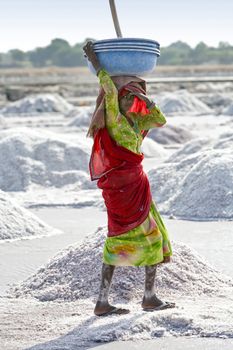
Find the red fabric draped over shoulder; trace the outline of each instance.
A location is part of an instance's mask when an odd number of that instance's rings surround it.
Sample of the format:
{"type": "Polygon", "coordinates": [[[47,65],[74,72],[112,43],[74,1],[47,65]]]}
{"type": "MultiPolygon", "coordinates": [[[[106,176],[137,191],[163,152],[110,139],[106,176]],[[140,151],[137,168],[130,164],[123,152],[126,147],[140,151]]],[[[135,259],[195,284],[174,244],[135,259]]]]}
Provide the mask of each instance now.
{"type": "MultiPolygon", "coordinates": [[[[146,115],[150,113],[150,111],[147,107],[146,101],[139,98],[139,97],[135,95],[133,101],[133,102],[128,112],[131,112],[139,114],[143,117],[143,115],[146,115]]],[[[124,86],[119,93],[120,96],[123,96],[131,92],[131,93],[136,92],[142,93],[143,92],[139,89],[137,89],[133,86],[130,86],[130,84],[128,84],[128,88],[124,88],[124,86]]],[[[149,131],[150,130],[141,130],[141,133],[143,137],[144,139],[145,137],[149,131]]]]}
{"type": "Polygon", "coordinates": [[[131,107],[128,112],[140,113],[141,115],[145,115],[150,113],[149,109],[147,107],[146,102],[140,99],[136,96],[135,95],[133,102],[133,103],[131,107]]]}
{"type": "Polygon", "coordinates": [[[95,134],[93,147],[89,165],[90,174],[92,180],[97,180],[97,185],[102,191],[102,195],[104,199],[107,210],[108,218],[108,236],[115,236],[126,232],[136,227],[144,221],[148,215],[152,199],[149,182],[147,176],[144,171],[141,163],[145,155],[135,153],[117,144],[110,136],[106,127],[101,129],[95,134]]]}

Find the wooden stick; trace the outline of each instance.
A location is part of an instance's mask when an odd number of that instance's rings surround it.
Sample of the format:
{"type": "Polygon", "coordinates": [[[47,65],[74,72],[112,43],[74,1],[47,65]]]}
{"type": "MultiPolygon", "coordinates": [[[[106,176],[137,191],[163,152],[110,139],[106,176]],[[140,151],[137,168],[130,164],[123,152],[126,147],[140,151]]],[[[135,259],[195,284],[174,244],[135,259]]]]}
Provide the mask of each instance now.
{"type": "Polygon", "coordinates": [[[119,23],[116,9],[115,2],[114,0],[109,0],[109,2],[111,10],[113,20],[117,37],[122,37],[122,34],[119,23]]]}

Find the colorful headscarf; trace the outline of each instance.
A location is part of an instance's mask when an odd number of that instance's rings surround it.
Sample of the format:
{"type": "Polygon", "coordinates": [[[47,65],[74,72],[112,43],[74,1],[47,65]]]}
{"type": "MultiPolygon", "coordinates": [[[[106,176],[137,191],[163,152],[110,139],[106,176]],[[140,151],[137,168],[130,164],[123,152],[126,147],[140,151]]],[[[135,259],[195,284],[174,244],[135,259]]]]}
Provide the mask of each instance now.
{"type": "MultiPolygon", "coordinates": [[[[146,84],[145,80],[135,76],[113,76],[111,77],[120,95],[123,89],[134,94],[137,98],[133,108],[137,107],[135,113],[139,107],[144,105],[146,104],[140,104],[138,100],[143,96],[144,100],[146,99],[146,84]]],[[[94,135],[97,130],[105,127],[105,93],[102,87],[101,87],[96,101],[96,105],[90,124],[88,131],[86,136],[94,137],[94,135]]]]}

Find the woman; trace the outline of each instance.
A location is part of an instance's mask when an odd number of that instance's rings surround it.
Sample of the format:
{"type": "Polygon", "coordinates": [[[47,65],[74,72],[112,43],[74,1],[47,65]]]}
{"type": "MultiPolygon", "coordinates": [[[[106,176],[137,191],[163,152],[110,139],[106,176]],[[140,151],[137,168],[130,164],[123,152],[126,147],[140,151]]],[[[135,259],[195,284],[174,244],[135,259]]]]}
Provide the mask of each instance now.
{"type": "Polygon", "coordinates": [[[104,246],[101,285],[98,299],[93,313],[99,316],[114,314],[127,314],[129,310],[116,307],[109,304],[108,296],[115,266],[145,266],[146,277],[145,282],[145,290],[142,302],[142,307],[144,311],[158,310],[175,307],[174,303],[161,301],[155,294],[154,285],[157,264],[169,262],[172,250],[167,231],[153,201],[147,176],[144,172],[141,163],[144,157],[140,150],[141,143],[151,127],[160,127],[166,123],[165,117],[157,106],[147,98],[145,81],[135,76],[120,76],[110,77],[106,70],[101,67],[93,48],[93,43],[89,41],[83,49],[96,71],[101,87],[94,112],[87,135],[93,137],[94,141],[89,165],[91,180],[97,180],[97,186],[101,189],[107,210],[108,218],[108,234],[104,246]]]}

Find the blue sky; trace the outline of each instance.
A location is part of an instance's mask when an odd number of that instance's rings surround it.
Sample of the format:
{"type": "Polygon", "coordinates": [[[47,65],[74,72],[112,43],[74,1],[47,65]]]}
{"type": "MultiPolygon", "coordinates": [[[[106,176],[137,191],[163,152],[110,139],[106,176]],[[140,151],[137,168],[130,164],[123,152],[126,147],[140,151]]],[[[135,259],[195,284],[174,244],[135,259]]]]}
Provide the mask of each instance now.
{"type": "MultiPolygon", "coordinates": [[[[0,52],[5,52],[10,49],[15,48],[27,50],[46,45],[54,38],[58,37],[66,39],[72,44],[83,41],[87,37],[92,37],[98,39],[111,38],[116,37],[111,17],[108,0],[0,0],[0,52]]],[[[217,46],[219,41],[226,41],[233,44],[233,0],[128,0],[115,0],[123,35],[127,37],[140,37],[149,38],[159,41],[161,45],[165,46],[177,40],[182,40],[194,46],[202,40],[209,45],[217,46]]]]}

